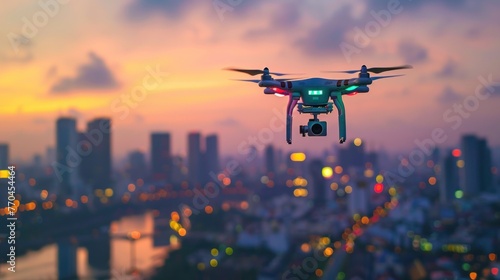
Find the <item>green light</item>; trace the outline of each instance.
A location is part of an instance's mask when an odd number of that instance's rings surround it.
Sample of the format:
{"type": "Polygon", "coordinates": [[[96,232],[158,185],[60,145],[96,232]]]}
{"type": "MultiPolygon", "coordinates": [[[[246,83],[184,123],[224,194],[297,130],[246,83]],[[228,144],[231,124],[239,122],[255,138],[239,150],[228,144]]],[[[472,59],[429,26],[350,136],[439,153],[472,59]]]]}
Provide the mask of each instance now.
{"type": "Polygon", "coordinates": [[[458,189],[455,193],[455,197],[458,199],[461,199],[463,196],[463,191],[459,190],[458,189]]]}
{"type": "Polygon", "coordinates": [[[468,271],[470,269],[470,265],[468,263],[464,263],[462,266],[462,268],[464,271],[468,271]]]}
{"type": "Polygon", "coordinates": [[[322,90],[308,90],[308,95],[321,95],[323,94],[322,90]]]}
{"type": "Polygon", "coordinates": [[[233,253],[233,249],[231,247],[227,247],[225,250],[226,254],[228,255],[232,255],[233,253]]]}
{"type": "Polygon", "coordinates": [[[348,91],[354,90],[359,86],[351,86],[345,89],[348,91]]]}

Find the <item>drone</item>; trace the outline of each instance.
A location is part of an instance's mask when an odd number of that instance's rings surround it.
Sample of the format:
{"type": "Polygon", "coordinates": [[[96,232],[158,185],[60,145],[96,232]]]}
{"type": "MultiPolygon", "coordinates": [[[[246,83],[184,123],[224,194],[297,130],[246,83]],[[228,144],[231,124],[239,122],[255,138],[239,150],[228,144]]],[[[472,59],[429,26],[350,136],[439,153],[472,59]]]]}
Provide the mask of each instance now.
{"type": "Polygon", "coordinates": [[[296,106],[299,113],[312,114],[313,118],[309,120],[308,125],[299,125],[300,133],[303,137],[308,136],[327,136],[327,126],[326,121],[320,121],[317,115],[331,113],[334,105],[338,112],[339,134],[339,142],[343,144],[346,140],[346,128],[345,109],[342,97],[343,95],[352,96],[358,93],[366,93],[370,91],[368,87],[374,80],[402,76],[404,75],[400,75],[380,76],[370,77],[369,72],[377,74],[389,71],[414,68],[410,65],[406,65],[390,67],[377,67],[367,68],[366,65],[362,65],[360,70],[334,71],[323,71],[329,73],[344,73],[353,74],[358,73],[358,77],[349,79],[329,79],[325,78],[289,79],[284,78],[274,79],[271,75],[279,76],[294,75],[290,74],[271,72],[266,66],[263,70],[230,68],[225,68],[225,70],[240,72],[253,76],[261,74],[261,79],[238,79],[235,81],[240,81],[257,83],[259,87],[265,88],[263,94],[274,94],[278,96],[288,96],[289,99],[286,111],[287,116],[286,123],[286,140],[288,144],[292,144],[292,113],[296,106]],[[332,102],[329,101],[331,97],[332,102]]]}

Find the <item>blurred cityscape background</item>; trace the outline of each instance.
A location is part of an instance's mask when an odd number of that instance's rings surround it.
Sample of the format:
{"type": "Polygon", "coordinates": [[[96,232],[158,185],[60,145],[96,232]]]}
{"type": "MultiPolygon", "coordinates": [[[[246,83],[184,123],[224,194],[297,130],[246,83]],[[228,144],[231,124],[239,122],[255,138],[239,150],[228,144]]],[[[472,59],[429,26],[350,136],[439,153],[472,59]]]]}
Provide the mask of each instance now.
{"type": "Polygon", "coordinates": [[[257,0],[143,0],[109,1],[18,0],[2,2],[0,12],[0,178],[9,164],[16,166],[15,216],[10,216],[7,202],[9,178],[0,179],[0,279],[292,279],[499,279],[500,195],[499,185],[500,151],[500,74],[498,66],[500,1],[448,0],[443,1],[257,0]],[[369,91],[345,98],[348,143],[339,144],[337,114],[321,115],[319,120],[328,122],[328,137],[301,137],[297,130],[311,115],[294,114],[292,146],[285,141],[286,98],[266,95],[255,84],[233,81],[252,77],[222,70],[227,67],[261,69],[268,66],[271,72],[302,73],[287,77],[345,79],[356,77],[345,73],[324,73],[331,71],[412,64],[413,68],[393,73],[402,77],[374,81],[369,91]],[[16,274],[9,271],[8,259],[11,231],[16,235],[16,274]],[[17,218],[15,232],[5,225],[12,218],[17,218]]]}
{"type": "MultiPolygon", "coordinates": [[[[342,145],[332,144],[332,149],[287,152],[269,145],[259,147],[250,145],[239,154],[221,158],[219,151],[219,135],[192,132],[187,135],[187,157],[172,154],[171,133],[164,131],[151,132],[148,151],[132,150],[124,162],[113,162],[111,139],[114,135],[112,121],[107,118],[96,118],[88,122],[86,131],[78,131],[76,118],[62,117],[56,120],[56,143],[42,155],[34,155],[32,161],[16,164],[16,273],[9,273],[6,254],[0,255],[2,279],[498,279],[500,266],[500,177],[498,173],[499,150],[490,148],[486,139],[474,134],[463,135],[458,146],[441,147],[431,138],[418,141],[414,149],[404,154],[394,155],[382,150],[368,150],[364,139],[356,138],[342,145]]],[[[0,144],[0,169],[5,169],[11,163],[8,143],[0,144]]],[[[2,225],[0,251],[8,252],[7,229],[2,225]]],[[[8,210],[0,207],[2,222],[7,221],[8,210]]],[[[8,179],[0,179],[4,186],[8,179]]]]}

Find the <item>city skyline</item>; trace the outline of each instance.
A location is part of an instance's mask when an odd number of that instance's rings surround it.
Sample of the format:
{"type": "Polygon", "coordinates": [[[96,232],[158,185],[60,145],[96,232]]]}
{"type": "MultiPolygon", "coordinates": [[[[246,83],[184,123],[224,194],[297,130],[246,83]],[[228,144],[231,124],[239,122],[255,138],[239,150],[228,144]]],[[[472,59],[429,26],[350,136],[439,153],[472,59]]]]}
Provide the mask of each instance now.
{"type": "Polygon", "coordinates": [[[494,60],[500,41],[494,34],[500,5],[493,1],[476,3],[468,1],[421,2],[355,3],[341,1],[333,5],[330,1],[300,2],[283,6],[283,2],[243,1],[238,5],[221,10],[208,3],[133,0],[128,3],[101,3],[97,1],[59,4],[44,9],[39,3],[25,0],[7,4],[0,14],[4,20],[0,33],[8,35],[0,46],[0,96],[9,101],[1,104],[0,117],[11,128],[3,132],[0,141],[9,143],[11,157],[27,161],[34,153],[41,153],[56,140],[48,131],[54,131],[56,118],[70,115],[83,124],[95,116],[109,117],[114,124],[113,146],[124,158],[127,152],[136,149],[147,150],[149,132],[166,130],[172,133],[172,153],[186,155],[185,136],[190,131],[221,134],[220,152],[224,155],[237,153],[239,145],[248,143],[252,137],[262,137],[274,124],[272,138],[262,144],[274,144],[277,148],[303,150],[311,146],[321,149],[329,148],[336,143],[337,122],[335,113],[319,118],[328,122],[329,136],[313,138],[301,138],[297,127],[307,122],[307,116],[295,116],[293,131],[294,145],[286,145],[283,121],[287,99],[265,96],[259,88],[230,80],[244,77],[221,69],[232,66],[261,69],[268,66],[271,70],[342,79],[353,76],[341,74],[324,74],[323,70],[357,69],[365,63],[368,67],[412,64],[415,68],[404,72],[405,76],[378,82],[371,86],[369,93],[346,98],[347,140],[360,137],[375,146],[397,151],[412,149],[415,140],[429,138],[436,127],[445,130],[448,146],[458,144],[461,134],[472,133],[488,138],[492,147],[500,147],[500,136],[495,119],[500,101],[499,74],[494,60]],[[36,16],[43,13],[48,20],[40,25],[36,16]],[[421,26],[409,35],[406,26],[421,26]],[[257,24],[251,15],[257,12],[262,19],[257,24]],[[89,11],[90,21],[80,11],[89,11]],[[77,31],[79,35],[76,39],[69,35],[77,31]]]}

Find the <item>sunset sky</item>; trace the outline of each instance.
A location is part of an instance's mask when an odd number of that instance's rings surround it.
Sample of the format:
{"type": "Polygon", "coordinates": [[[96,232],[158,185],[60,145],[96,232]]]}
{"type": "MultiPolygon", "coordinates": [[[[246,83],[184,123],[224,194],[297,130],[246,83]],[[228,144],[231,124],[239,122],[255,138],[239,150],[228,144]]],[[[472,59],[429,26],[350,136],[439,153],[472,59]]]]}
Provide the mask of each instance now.
{"type": "MultiPolygon", "coordinates": [[[[12,159],[30,160],[34,153],[44,154],[47,147],[55,145],[55,122],[60,115],[77,117],[79,129],[83,130],[90,119],[103,116],[112,118],[113,157],[120,157],[134,149],[149,150],[149,134],[154,131],[169,131],[172,135],[173,154],[186,155],[187,133],[199,130],[202,134],[218,133],[222,154],[237,154],[250,137],[261,137],[273,118],[284,117],[287,99],[266,95],[255,84],[232,81],[252,77],[221,70],[226,67],[261,69],[267,67],[276,72],[303,73],[302,77],[348,78],[356,75],[321,73],[325,70],[359,69],[365,63],[368,67],[412,64],[414,69],[387,73],[406,76],[376,81],[371,85],[369,93],[345,98],[348,138],[362,137],[369,147],[398,151],[414,148],[416,139],[429,138],[434,128],[442,128],[448,137],[443,146],[455,146],[463,133],[475,133],[488,139],[490,146],[500,146],[500,82],[500,36],[500,1],[405,1],[257,0],[217,0],[211,1],[175,0],[78,1],[74,0],[21,0],[2,2],[0,33],[0,109],[3,130],[0,134],[0,142],[10,143],[12,159]],[[146,88],[143,100],[127,101],[139,87],[146,88]],[[464,104],[463,112],[453,111],[464,104]]],[[[271,143],[286,150],[323,150],[338,145],[337,113],[319,116],[328,122],[328,137],[301,138],[298,127],[307,123],[309,116],[295,114],[293,128],[293,145],[286,144],[284,126],[272,135],[271,143]]],[[[257,144],[269,144],[268,137],[257,144]]]]}

